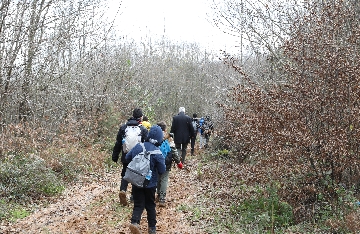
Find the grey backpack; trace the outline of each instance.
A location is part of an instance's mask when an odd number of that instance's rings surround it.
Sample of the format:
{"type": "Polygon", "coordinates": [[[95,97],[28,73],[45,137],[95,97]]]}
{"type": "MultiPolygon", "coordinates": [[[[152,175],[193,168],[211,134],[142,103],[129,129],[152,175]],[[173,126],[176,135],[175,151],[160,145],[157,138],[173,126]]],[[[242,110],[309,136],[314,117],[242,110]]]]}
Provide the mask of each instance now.
{"type": "Polygon", "coordinates": [[[144,143],[138,143],[142,146],[143,150],[143,151],[136,155],[128,165],[125,174],[126,175],[122,178],[124,179],[133,185],[134,185],[141,188],[146,188],[149,183],[152,173],[151,169],[150,168],[150,160],[151,154],[162,154],[160,150],[159,149],[152,151],[147,151],[144,145],[144,143]]]}

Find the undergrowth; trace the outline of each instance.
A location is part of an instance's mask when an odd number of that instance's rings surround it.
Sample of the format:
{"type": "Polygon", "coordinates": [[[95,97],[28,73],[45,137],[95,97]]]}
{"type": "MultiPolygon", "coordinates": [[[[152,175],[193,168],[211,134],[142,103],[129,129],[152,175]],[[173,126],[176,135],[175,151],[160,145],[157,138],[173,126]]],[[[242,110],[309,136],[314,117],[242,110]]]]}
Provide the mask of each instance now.
{"type": "Polygon", "coordinates": [[[109,153],[112,149],[113,143],[117,129],[111,126],[115,125],[114,119],[107,120],[99,118],[99,124],[92,119],[75,122],[71,121],[60,129],[56,134],[47,132],[40,128],[36,130],[36,126],[20,125],[16,127],[8,127],[9,131],[4,131],[1,139],[6,140],[10,150],[6,151],[0,151],[0,220],[13,221],[28,216],[34,208],[32,205],[39,203],[46,203],[46,197],[55,197],[61,194],[67,185],[79,181],[85,181],[83,175],[88,173],[92,174],[101,173],[105,170],[114,166],[109,159],[109,153]],[[90,132],[82,127],[85,126],[94,126],[90,132]],[[46,136],[51,136],[51,141],[45,141],[41,139],[50,138],[46,136]],[[103,138],[101,134],[105,134],[103,138]],[[18,144],[21,140],[22,144],[18,144]]]}
{"type": "MultiPolygon", "coordinates": [[[[177,209],[182,210],[186,209],[190,214],[187,219],[194,224],[200,226],[209,233],[329,233],[354,233],[359,230],[360,210],[356,205],[354,196],[351,190],[339,189],[337,191],[338,199],[330,204],[326,202],[319,197],[313,211],[316,212],[312,219],[306,222],[297,223],[293,215],[295,209],[300,209],[289,204],[286,199],[279,190],[285,181],[276,182],[269,179],[270,183],[258,181],[255,177],[252,179],[253,171],[256,170],[256,165],[246,161],[240,164],[236,158],[230,157],[231,153],[227,151],[221,151],[213,152],[209,151],[199,156],[194,176],[198,181],[198,187],[202,189],[198,193],[197,202],[191,205],[183,206],[177,209]]],[[[289,183],[294,183],[294,181],[286,181],[289,183]]],[[[283,178],[288,180],[291,178],[283,178]]]]}

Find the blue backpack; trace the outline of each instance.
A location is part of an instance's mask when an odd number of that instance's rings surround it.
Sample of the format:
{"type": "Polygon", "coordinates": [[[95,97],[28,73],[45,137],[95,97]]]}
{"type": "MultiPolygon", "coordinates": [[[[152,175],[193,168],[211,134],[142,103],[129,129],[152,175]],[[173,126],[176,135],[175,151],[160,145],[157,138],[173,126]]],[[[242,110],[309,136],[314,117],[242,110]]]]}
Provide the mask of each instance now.
{"type": "Polygon", "coordinates": [[[164,140],[159,148],[162,153],[162,154],[165,159],[165,165],[171,165],[172,161],[172,155],[170,145],[168,141],[169,140],[164,140]]]}
{"type": "Polygon", "coordinates": [[[164,140],[159,148],[160,148],[160,150],[162,153],[164,157],[165,159],[166,157],[167,156],[169,152],[171,152],[170,144],[169,144],[168,140],[164,140]]]}
{"type": "Polygon", "coordinates": [[[200,134],[203,134],[204,132],[203,126],[204,124],[204,118],[202,118],[199,120],[199,124],[200,128],[199,126],[200,132],[200,134]]]}

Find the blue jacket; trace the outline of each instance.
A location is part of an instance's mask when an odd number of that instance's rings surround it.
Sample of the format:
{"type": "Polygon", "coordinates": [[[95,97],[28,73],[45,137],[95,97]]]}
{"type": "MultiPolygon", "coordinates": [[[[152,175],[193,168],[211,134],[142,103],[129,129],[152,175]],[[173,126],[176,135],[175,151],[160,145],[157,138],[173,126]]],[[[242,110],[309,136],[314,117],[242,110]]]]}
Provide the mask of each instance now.
{"type": "MultiPolygon", "coordinates": [[[[157,186],[158,174],[160,175],[164,173],[166,169],[165,164],[165,159],[163,155],[161,154],[155,154],[151,155],[150,163],[150,167],[152,171],[152,176],[148,185],[147,188],[152,188],[157,186]]],[[[130,163],[133,158],[139,153],[143,151],[142,147],[139,143],[133,147],[126,155],[125,157],[125,161],[126,163],[130,163]]],[[[159,148],[155,146],[155,145],[149,142],[144,142],[145,149],[148,151],[158,150],[159,148]]]]}

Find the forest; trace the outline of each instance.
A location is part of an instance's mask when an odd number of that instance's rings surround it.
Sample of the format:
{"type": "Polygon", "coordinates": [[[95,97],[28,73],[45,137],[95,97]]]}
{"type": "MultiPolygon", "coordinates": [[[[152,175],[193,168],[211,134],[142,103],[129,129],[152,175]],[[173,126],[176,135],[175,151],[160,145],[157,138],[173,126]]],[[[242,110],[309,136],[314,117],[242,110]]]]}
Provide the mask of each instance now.
{"type": "MultiPolygon", "coordinates": [[[[0,231],[11,234],[11,226],[28,217],[37,210],[59,200],[66,189],[86,180],[95,182],[107,173],[119,173],[119,166],[111,161],[111,154],[119,126],[127,121],[135,107],[140,107],[152,123],[163,121],[170,125],[180,106],[185,106],[187,115],[211,116],[215,129],[209,149],[198,151],[187,171],[173,173],[189,173],[187,182],[199,191],[191,203],[174,205],[174,209],[185,216],[181,222],[197,230],[183,233],[359,233],[360,225],[360,53],[360,2],[356,0],[289,1],[277,0],[256,1],[242,0],[212,0],[212,24],[221,31],[239,38],[239,53],[207,51],[197,44],[175,43],[166,39],[138,42],[126,40],[112,27],[112,22],[104,20],[103,8],[107,0],[26,0],[22,1],[0,0],[0,231]]],[[[105,226],[115,229],[89,229],[79,233],[105,233],[116,230],[116,225],[108,222],[105,226]]],[[[127,216],[129,212],[114,205],[113,217],[127,216]]],[[[178,233],[164,227],[161,233],[178,233]]],[[[27,233],[38,233],[31,226],[27,233]]],[[[127,222],[118,217],[117,223],[127,222]]]]}

